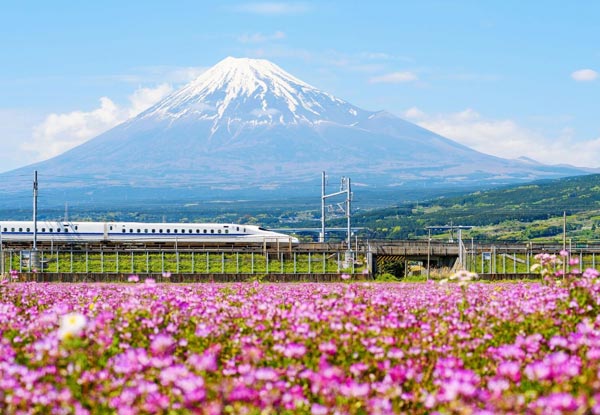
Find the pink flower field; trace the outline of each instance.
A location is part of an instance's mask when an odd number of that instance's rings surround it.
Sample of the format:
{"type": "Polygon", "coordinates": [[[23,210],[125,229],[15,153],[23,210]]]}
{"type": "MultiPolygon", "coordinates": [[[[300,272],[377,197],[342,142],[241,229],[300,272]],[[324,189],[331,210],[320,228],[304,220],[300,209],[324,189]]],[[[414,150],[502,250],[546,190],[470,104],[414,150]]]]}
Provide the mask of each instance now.
{"type": "Polygon", "coordinates": [[[255,414],[482,414],[505,413],[557,414],[600,414],[600,287],[595,270],[589,270],[561,283],[386,284],[382,283],[190,285],[156,284],[151,281],[125,284],[47,284],[3,282],[0,286],[0,413],[5,414],[255,414]]]}

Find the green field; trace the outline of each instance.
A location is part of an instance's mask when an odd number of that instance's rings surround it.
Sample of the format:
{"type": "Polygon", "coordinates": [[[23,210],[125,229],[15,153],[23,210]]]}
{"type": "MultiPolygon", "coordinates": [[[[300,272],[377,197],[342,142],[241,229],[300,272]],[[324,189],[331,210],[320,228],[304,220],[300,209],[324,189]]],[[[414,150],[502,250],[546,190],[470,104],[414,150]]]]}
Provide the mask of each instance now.
{"type": "MultiPolygon", "coordinates": [[[[363,257],[358,257],[353,267],[343,268],[343,254],[333,253],[268,253],[202,252],[180,251],[104,252],[92,251],[88,252],[74,251],[57,252],[39,251],[39,257],[44,267],[38,271],[53,273],[110,273],[153,274],[167,272],[179,274],[276,274],[362,272],[365,262],[363,257]]],[[[5,251],[4,256],[4,270],[30,271],[28,258],[18,251],[5,251]]]]}

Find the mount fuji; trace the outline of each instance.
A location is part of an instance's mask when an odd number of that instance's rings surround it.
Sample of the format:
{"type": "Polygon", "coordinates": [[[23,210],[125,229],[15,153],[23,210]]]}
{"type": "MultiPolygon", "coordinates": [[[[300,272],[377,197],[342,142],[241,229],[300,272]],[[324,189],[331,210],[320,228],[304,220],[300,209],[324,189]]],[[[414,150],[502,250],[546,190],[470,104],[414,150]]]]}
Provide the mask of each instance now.
{"type": "MultiPolygon", "coordinates": [[[[481,153],[383,111],[374,112],[362,109],[309,85],[267,60],[228,57],[191,82],[140,114],[79,146],[51,159],[19,169],[19,174],[39,170],[46,188],[81,189],[120,186],[128,189],[130,198],[136,192],[173,188],[188,192],[191,188],[205,191],[245,189],[288,191],[299,183],[319,183],[321,172],[352,177],[353,183],[371,187],[384,188],[430,184],[441,186],[510,183],[581,174],[585,171],[565,166],[545,166],[525,160],[508,160],[481,153]],[[65,184],[64,176],[72,178],[65,184]]],[[[315,193],[313,186],[303,186],[311,193],[315,193]]]]}

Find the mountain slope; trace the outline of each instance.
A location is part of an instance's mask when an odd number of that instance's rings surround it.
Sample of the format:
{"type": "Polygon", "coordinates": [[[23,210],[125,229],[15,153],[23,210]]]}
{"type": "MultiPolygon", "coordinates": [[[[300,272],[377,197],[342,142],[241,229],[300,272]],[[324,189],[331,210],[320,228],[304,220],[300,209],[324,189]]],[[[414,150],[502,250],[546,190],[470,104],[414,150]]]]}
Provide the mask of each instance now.
{"type": "Polygon", "coordinates": [[[538,181],[522,185],[512,185],[501,188],[456,196],[436,198],[432,200],[399,204],[395,207],[373,210],[355,215],[353,219],[353,225],[371,229],[371,238],[405,238],[427,235],[426,226],[453,225],[475,226],[468,234],[469,238],[489,240],[526,240],[537,237],[549,237],[562,234],[562,221],[563,211],[568,215],[568,227],[571,237],[579,235],[589,239],[591,234],[587,232],[591,227],[598,228],[594,238],[600,238],[600,175],[594,174],[559,179],[538,181]]]}
{"type": "MultiPolygon", "coordinates": [[[[568,167],[550,167],[519,160],[507,160],[480,153],[385,112],[366,111],[309,85],[266,60],[226,58],[198,78],[134,118],[63,154],[17,171],[24,174],[36,169],[46,178],[45,187],[75,188],[114,185],[128,186],[132,188],[262,188],[314,192],[313,186],[295,186],[303,182],[318,183],[323,169],[333,176],[343,175],[352,177],[353,183],[373,187],[398,187],[494,184],[533,180],[538,178],[582,174],[580,170],[568,167]],[[69,182],[54,180],[58,175],[74,178],[69,182]]],[[[136,196],[133,189],[128,196],[136,196]]]]}

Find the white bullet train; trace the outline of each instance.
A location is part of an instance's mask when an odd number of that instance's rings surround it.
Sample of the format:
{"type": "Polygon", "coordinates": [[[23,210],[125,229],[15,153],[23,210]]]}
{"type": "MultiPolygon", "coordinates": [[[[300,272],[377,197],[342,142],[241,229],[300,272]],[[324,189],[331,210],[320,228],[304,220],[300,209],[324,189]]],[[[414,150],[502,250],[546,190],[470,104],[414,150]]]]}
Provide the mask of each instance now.
{"type": "MultiPolygon", "coordinates": [[[[298,239],[289,235],[268,230],[255,225],[207,223],[151,223],[129,222],[83,222],[61,221],[38,221],[36,240],[42,242],[71,242],[75,243],[98,242],[133,242],[138,243],[142,242],[155,243],[160,242],[209,243],[298,243],[298,239]]],[[[33,240],[33,221],[0,221],[0,238],[6,242],[24,242],[33,240]]]]}

